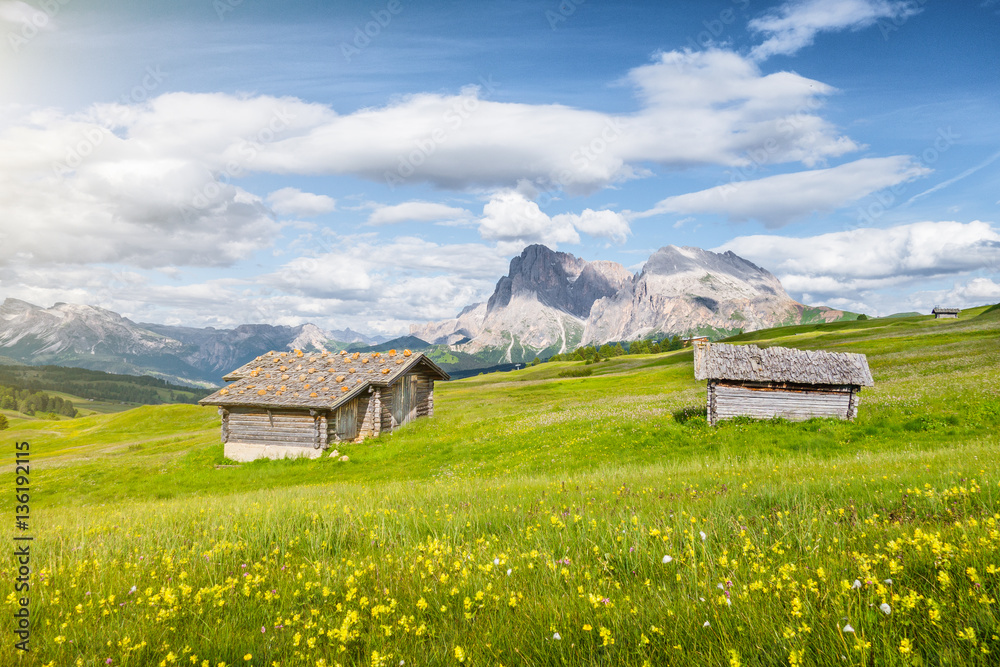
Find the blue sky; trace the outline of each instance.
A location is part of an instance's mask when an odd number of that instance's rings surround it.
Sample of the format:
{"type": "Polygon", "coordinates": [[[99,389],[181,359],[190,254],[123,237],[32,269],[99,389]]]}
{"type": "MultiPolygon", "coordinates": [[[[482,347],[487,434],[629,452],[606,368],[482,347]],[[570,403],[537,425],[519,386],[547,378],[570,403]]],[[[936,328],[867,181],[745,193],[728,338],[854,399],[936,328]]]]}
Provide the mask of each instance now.
{"type": "Polygon", "coordinates": [[[0,0],[0,294],[46,305],[61,301],[101,305],[137,320],[208,327],[262,322],[399,334],[416,322],[453,317],[464,305],[487,297],[512,256],[533,242],[592,259],[613,259],[634,270],[658,247],[671,244],[733,251],[776,273],[794,299],[874,314],[1000,302],[1000,2],[909,0],[649,2],[263,2],[232,0],[153,2],[0,0]]]}

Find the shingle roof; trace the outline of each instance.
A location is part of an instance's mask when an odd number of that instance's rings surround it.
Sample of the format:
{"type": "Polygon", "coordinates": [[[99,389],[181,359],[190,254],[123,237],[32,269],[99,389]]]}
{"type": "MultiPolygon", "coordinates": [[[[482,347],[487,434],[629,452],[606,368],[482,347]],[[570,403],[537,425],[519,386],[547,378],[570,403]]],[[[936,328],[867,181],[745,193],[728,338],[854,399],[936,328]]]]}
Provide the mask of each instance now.
{"type": "Polygon", "coordinates": [[[232,383],[198,402],[204,405],[238,405],[271,408],[309,408],[332,409],[349,400],[371,386],[386,386],[418,365],[423,366],[439,379],[447,380],[450,376],[421,353],[399,352],[392,350],[387,353],[360,354],[336,353],[269,352],[227,374],[223,380],[232,383]]]}
{"type": "Polygon", "coordinates": [[[960,314],[960,308],[955,308],[941,307],[935,306],[932,310],[932,314],[960,314]]]}
{"type": "Polygon", "coordinates": [[[760,348],[753,345],[740,345],[700,343],[695,346],[694,367],[696,379],[709,379],[766,382],[782,382],[802,384],[874,386],[865,354],[837,353],[821,351],[806,351],[780,347],[760,348]]]}

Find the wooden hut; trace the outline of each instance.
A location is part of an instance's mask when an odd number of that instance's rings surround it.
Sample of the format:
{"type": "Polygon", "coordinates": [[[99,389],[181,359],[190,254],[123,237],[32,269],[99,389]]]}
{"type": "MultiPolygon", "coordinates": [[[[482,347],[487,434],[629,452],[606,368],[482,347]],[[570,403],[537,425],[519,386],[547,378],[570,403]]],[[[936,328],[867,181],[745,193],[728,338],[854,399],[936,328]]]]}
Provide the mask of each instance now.
{"type": "Polygon", "coordinates": [[[931,313],[935,316],[935,319],[958,318],[960,311],[958,308],[944,308],[935,306],[931,313]]]}
{"type": "Polygon", "coordinates": [[[874,385],[864,354],[798,350],[780,347],[762,348],[752,345],[741,346],[726,344],[699,343],[695,345],[694,367],[696,379],[707,379],[707,415],[709,423],[714,425],[720,420],[742,415],[758,418],[782,417],[791,420],[804,420],[813,417],[836,417],[850,420],[856,417],[861,387],[874,385]]]}
{"type": "Polygon", "coordinates": [[[433,415],[433,381],[449,379],[449,375],[421,353],[391,350],[386,353],[332,353],[270,352],[227,374],[223,379],[230,384],[199,402],[204,405],[217,405],[222,419],[222,438],[227,458],[238,461],[297,456],[317,457],[337,442],[361,442],[364,438],[388,432],[419,417],[433,415]]]}

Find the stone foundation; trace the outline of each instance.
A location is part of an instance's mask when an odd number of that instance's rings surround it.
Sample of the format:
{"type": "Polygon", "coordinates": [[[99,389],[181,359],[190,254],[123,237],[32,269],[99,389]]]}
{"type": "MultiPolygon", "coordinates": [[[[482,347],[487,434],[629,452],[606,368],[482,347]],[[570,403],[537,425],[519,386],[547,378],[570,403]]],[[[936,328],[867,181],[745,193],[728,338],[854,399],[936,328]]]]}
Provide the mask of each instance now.
{"type": "Polygon", "coordinates": [[[318,458],[324,453],[323,449],[308,447],[296,446],[252,444],[237,442],[226,442],[224,448],[224,454],[227,459],[239,462],[248,462],[263,458],[273,459],[294,458],[299,457],[318,458]]]}

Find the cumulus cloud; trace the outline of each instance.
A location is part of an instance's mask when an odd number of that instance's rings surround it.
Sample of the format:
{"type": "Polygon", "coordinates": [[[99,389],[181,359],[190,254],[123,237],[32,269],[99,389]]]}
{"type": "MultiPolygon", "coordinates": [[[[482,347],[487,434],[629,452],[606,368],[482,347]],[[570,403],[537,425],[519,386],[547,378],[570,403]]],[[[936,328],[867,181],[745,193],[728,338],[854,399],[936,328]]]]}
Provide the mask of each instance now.
{"type": "Polygon", "coordinates": [[[691,214],[696,213],[712,213],[725,215],[736,222],[755,218],[770,228],[780,227],[818,211],[828,212],[860,199],[873,192],[929,174],[931,171],[909,156],[894,156],[882,158],[868,158],[829,168],[777,175],[750,181],[737,181],[696,192],[670,197],[657,203],[653,209],[633,215],[638,218],[665,213],[691,214]]]}
{"type": "Polygon", "coordinates": [[[581,194],[647,174],[647,165],[681,168],[694,165],[746,165],[749,151],[767,144],[769,162],[812,164],[859,148],[818,115],[822,100],[834,91],[830,86],[790,72],[763,74],[753,62],[729,50],[661,53],[653,62],[631,70],[624,80],[634,91],[638,107],[633,113],[615,114],[554,104],[531,104],[483,99],[478,87],[466,87],[456,94],[421,93],[395,99],[385,105],[342,114],[325,105],[289,98],[174,92],[135,104],[98,104],[80,113],[41,112],[10,125],[3,133],[4,171],[25,181],[58,163],[77,173],[91,171],[99,153],[110,163],[140,165],[169,164],[178,169],[199,170],[227,184],[253,172],[289,174],[350,174],[395,187],[424,183],[452,189],[533,187],[581,194]]]}
{"type": "Polygon", "coordinates": [[[983,270],[995,273],[1000,272],[1000,230],[986,222],[928,221],[901,225],[885,229],[865,228],[801,238],[767,235],[737,237],[715,250],[720,251],[730,250],[774,272],[789,292],[810,295],[814,298],[836,297],[851,299],[867,290],[879,290],[931,279],[983,270]]]}
{"type": "Polygon", "coordinates": [[[293,187],[285,187],[268,194],[267,200],[273,210],[280,215],[290,215],[302,217],[309,217],[331,212],[336,209],[336,201],[330,196],[307,193],[293,187]]]}
{"type": "Polygon", "coordinates": [[[630,231],[628,222],[622,214],[613,211],[586,209],[580,213],[566,213],[550,216],[541,211],[537,203],[528,199],[518,191],[506,190],[494,194],[484,208],[478,230],[483,238],[500,242],[504,249],[514,252],[532,243],[540,243],[555,248],[560,243],[580,243],[579,231],[595,237],[605,237],[620,243],[624,242],[630,231]]]}
{"type": "Polygon", "coordinates": [[[751,56],[756,60],[763,60],[773,55],[790,55],[812,44],[817,33],[839,31],[847,29],[858,30],[869,27],[882,19],[900,21],[921,11],[915,2],[908,0],[840,0],[833,2],[826,0],[793,0],[748,23],[749,30],[766,36],[765,41],[751,50],[751,56]]]}
{"type": "Polygon", "coordinates": [[[408,222],[428,222],[462,220],[470,218],[472,214],[466,209],[433,202],[421,201],[410,201],[394,205],[378,205],[368,218],[368,223],[374,225],[381,225],[408,222]]]}

